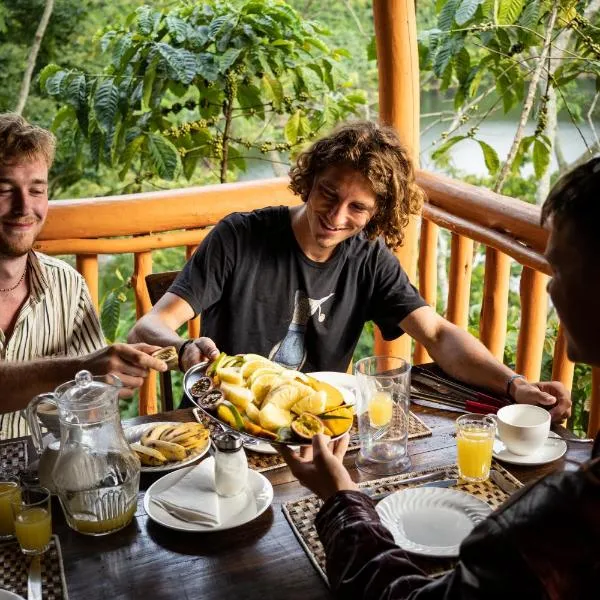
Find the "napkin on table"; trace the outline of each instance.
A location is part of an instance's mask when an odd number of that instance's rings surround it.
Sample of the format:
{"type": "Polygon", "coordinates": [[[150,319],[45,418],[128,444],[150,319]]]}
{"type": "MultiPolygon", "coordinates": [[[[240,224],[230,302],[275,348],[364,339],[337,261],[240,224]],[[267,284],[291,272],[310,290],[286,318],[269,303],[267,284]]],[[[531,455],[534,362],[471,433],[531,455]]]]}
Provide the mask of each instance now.
{"type": "Polygon", "coordinates": [[[170,514],[183,521],[215,527],[225,522],[239,521],[240,524],[252,518],[256,513],[256,501],[253,493],[248,489],[235,497],[221,497],[215,492],[214,471],[214,457],[209,457],[203,461],[180,479],[171,487],[156,495],[151,500],[170,514]]]}

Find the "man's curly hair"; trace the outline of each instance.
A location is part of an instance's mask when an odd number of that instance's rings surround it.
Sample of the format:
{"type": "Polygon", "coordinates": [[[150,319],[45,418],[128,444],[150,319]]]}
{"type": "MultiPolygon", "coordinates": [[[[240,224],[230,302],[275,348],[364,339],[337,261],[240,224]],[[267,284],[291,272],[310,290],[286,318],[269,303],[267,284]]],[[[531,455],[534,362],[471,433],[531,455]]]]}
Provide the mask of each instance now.
{"type": "Polygon", "coordinates": [[[404,243],[404,232],[411,214],[419,214],[425,195],[415,181],[413,165],[394,128],[367,121],[354,121],[339,126],[329,135],[317,141],[307,150],[299,155],[295,165],[290,172],[290,189],[306,202],[312,189],[316,177],[330,166],[345,166],[360,172],[370,183],[377,199],[375,214],[364,229],[367,238],[372,240],[381,235],[389,248],[396,249],[404,243]]]}
{"type": "Polygon", "coordinates": [[[50,132],[38,126],[30,124],[22,117],[15,113],[0,114],[0,164],[5,164],[24,159],[42,158],[50,168],[54,158],[56,142],[54,135],[50,132]]]}

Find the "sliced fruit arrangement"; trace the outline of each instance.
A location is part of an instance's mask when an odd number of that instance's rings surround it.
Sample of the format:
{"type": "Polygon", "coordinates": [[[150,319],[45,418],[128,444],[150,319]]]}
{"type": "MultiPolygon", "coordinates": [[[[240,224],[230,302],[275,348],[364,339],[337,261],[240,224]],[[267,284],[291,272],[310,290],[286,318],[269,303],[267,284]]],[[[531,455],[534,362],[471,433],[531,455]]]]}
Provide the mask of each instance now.
{"type": "Polygon", "coordinates": [[[204,449],[209,442],[209,431],[204,425],[194,422],[178,423],[158,424],[148,429],[138,441],[129,445],[134,450],[140,459],[142,465],[154,467],[159,466],[165,466],[169,463],[182,461],[204,449]]]}
{"type": "Polygon", "coordinates": [[[237,430],[266,440],[291,443],[309,440],[318,433],[325,433],[333,437],[338,437],[350,429],[354,414],[353,408],[345,404],[342,394],[335,387],[300,372],[288,369],[261,356],[254,354],[232,356],[222,353],[208,367],[204,376],[191,385],[190,392],[199,406],[215,415],[220,421],[237,430]]]}

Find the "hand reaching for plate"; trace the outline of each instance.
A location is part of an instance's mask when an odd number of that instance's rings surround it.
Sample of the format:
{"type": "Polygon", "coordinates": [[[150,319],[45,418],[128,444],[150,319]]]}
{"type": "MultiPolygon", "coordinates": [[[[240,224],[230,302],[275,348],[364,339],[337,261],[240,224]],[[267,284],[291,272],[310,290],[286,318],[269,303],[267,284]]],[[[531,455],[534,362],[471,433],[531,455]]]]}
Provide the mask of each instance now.
{"type": "Polygon", "coordinates": [[[219,351],[216,346],[213,340],[207,337],[201,337],[193,340],[189,340],[185,342],[185,346],[180,360],[183,372],[185,372],[194,365],[206,360],[213,361],[219,355],[219,351]]]}
{"type": "Polygon", "coordinates": [[[325,501],[337,492],[344,490],[358,490],[357,484],[352,481],[349,473],[343,465],[343,458],[348,447],[349,435],[345,435],[333,443],[329,443],[329,437],[318,433],[312,440],[312,447],[303,447],[299,453],[293,451],[285,446],[280,446],[278,450],[290,468],[293,474],[298,480],[325,501]]]}

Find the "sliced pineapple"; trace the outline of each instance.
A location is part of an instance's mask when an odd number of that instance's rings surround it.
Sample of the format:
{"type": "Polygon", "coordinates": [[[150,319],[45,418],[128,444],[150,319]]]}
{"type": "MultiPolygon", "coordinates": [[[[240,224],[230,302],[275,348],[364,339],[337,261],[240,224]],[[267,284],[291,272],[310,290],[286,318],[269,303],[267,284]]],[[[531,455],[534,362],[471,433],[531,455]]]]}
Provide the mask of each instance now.
{"type": "Polygon", "coordinates": [[[271,390],[266,396],[263,402],[262,407],[268,404],[273,404],[287,411],[289,411],[294,404],[303,397],[304,393],[299,387],[288,382],[271,389],[271,390]]]}
{"type": "Polygon", "coordinates": [[[260,411],[260,425],[264,428],[271,431],[276,432],[283,427],[290,427],[292,420],[292,416],[289,410],[281,408],[274,404],[266,404],[260,411]]]}
{"type": "Polygon", "coordinates": [[[239,385],[235,385],[230,383],[222,382],[220,388],[224,396],[228,400],[243,412],[246,411],[247,406],[253,401],[254,397],[252,391],[239,385]]]}
{"type": "Polygon", "coordinates": [[[266,373],[259,376],[252,384],[250,388],[254,396],[254,402],[257,406],[261,406],[264,399],[271,389],[275,386],[280,379],[278,373],[266,373]]]}
{"type": "Polygon", "coordinates": [[[236,385],[244,385],[244,379],[241,372],[241,369],[237,367],[229,367],[218,367],[216,371],[217,375],[222,382],[224,382],[236,385]]]}
{"type": "Polygon", "coordinates": [[[246,415],[250,421],[256,424],[260,424],[260,412],[258,408],[254,403],[249,403],[246,408],[246,415]]]}
{"type": "Polygon", "coordinates": [[[326,410],[327,396],[324,391],[315,391],[311,390],[311,392],[305,396],[301,398],[291,407],[291,411],[298,415],[306,412],[315,415],[322,413],[326,410]]]}

